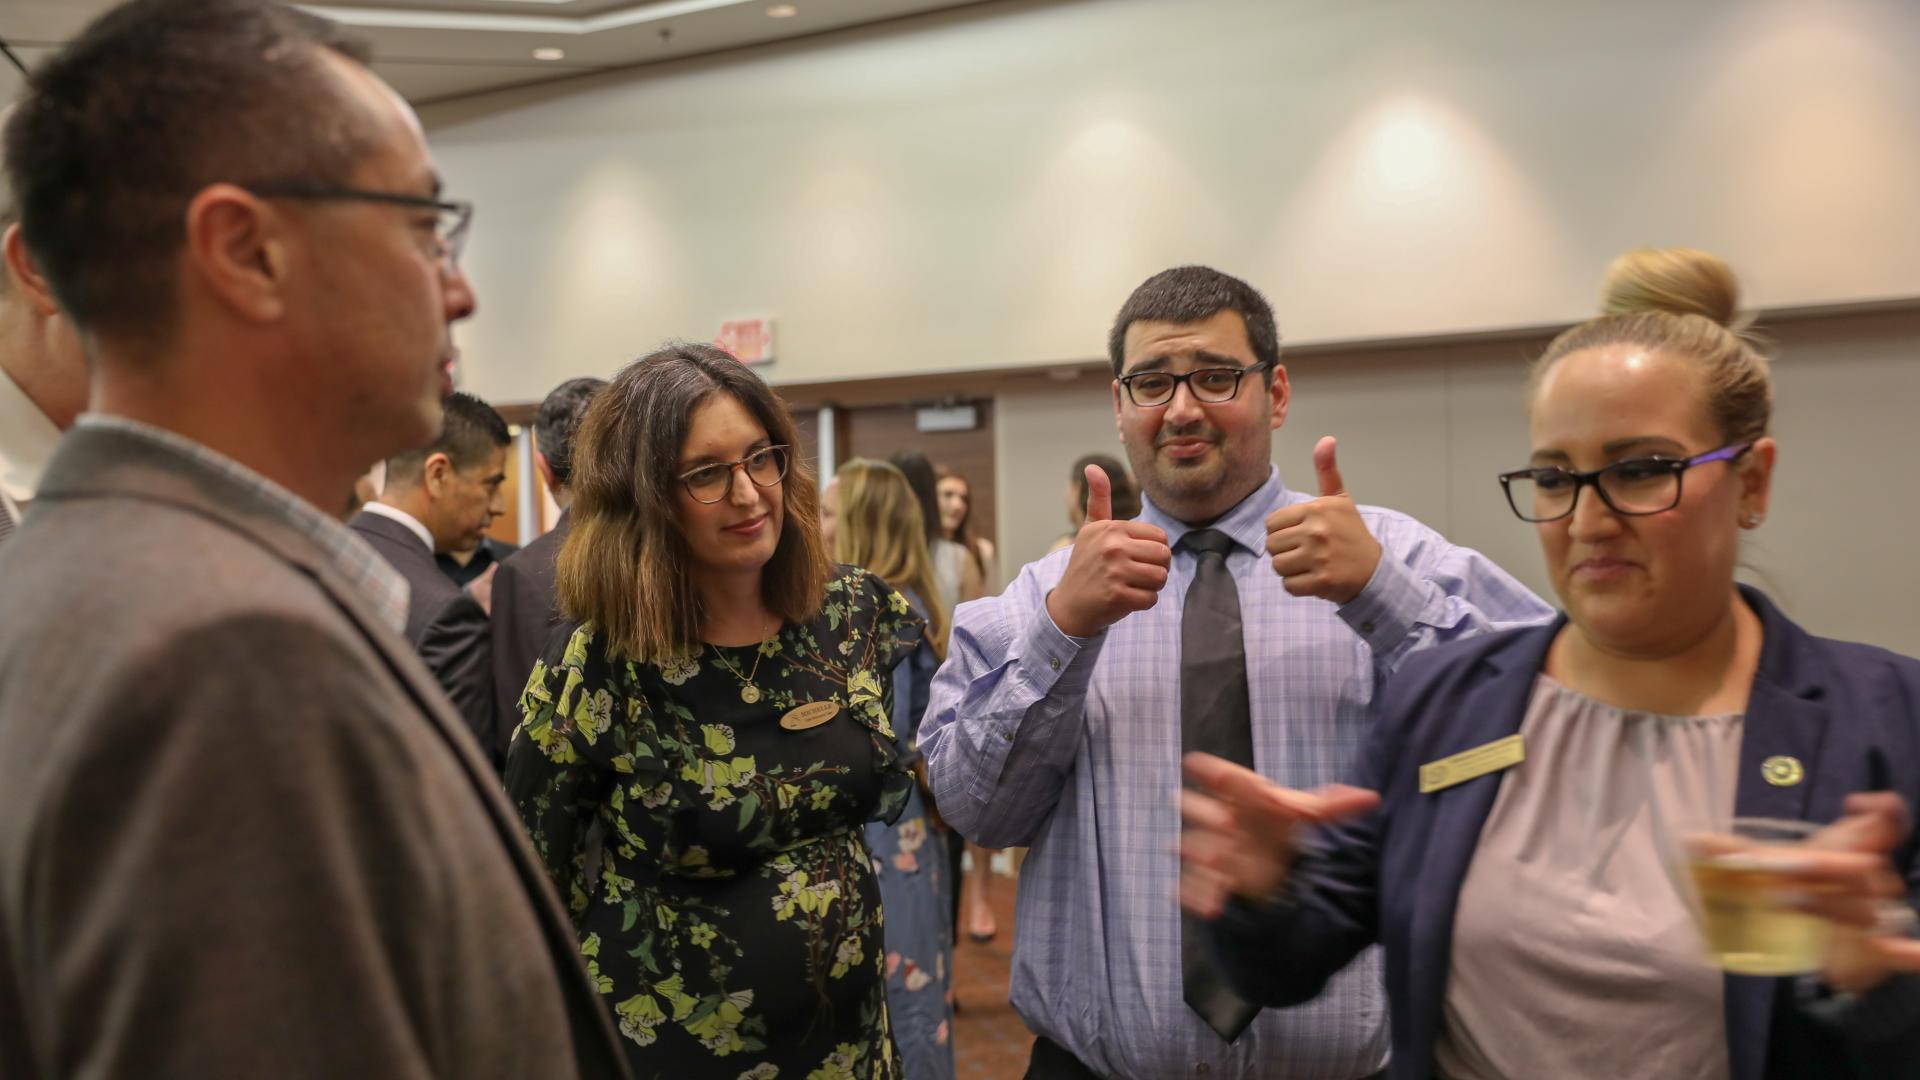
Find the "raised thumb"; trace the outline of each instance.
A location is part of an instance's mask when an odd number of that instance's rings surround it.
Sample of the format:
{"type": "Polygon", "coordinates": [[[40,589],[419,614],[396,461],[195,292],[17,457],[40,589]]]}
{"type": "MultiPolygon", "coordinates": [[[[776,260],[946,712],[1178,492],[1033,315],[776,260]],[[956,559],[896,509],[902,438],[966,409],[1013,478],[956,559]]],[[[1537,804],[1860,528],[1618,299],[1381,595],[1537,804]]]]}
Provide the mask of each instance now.
{"type": "Polygon", "coordinates": [[[1111,483],[1105,471],[1096,465],[1087,465],[1084,474],[1087,495],[1086,504],[1086,518],[1088,522],[1109,520],[1112,516],[1111,483]]]}
{"type": "Polygon", "coordinates": [[[1344,496],[1347,492],[1336,461],[1336,439],[1332,436],[1325,436],[1314,447],[1313,458],[1320,497],[1344,496]]]}

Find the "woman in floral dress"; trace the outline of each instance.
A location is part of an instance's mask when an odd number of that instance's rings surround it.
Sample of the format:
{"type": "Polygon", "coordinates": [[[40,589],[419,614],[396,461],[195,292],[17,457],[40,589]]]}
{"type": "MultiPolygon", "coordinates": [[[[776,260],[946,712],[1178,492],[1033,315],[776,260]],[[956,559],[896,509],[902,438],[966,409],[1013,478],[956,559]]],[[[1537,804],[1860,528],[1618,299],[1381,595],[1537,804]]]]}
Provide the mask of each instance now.
{"type": "Polygon", "coordinates": [[[751,371],[711,346],[680,345],[652,354],[621,371],[588,412],[576,455],[571,534],[560,555],[557,584],[562,609],[579,624],[536,666],[520,704],[524,719],[509,750],[506,786],[576,923],[583,954],[624,1036],[637,1080],[897,1080],[902,1075],[885,1000],[881,903],[863,823],[897,818],[914,787],[891,730],[892,669],[917,644],[922,623],[903,598],[867,572],[830,564],[820,537],[814,481],[791,453],[796,431],[783,406],[751,371]]]}
{"type": "MultiPolygon", "coordinates": [[[[874,854],[887,921],[885,931],[888,1001],[895,1035],[909,1080],[954,1080],[950,984],[952,941],[946,844],[934,828],[930,797],[918,784],[898,822],[869,822],[866,832],[874,854]]],[[[894,724],[902,756],[921,771],[915,737],[927,703],[933,671],[944,656],[947,630],[945,610],[937,597],[920,505],[905,475],[889,463],[857,458],[844,463],[823,495],[822,532],[837,560],[868,569],[896,588],[928,619],[926,639],[895,668],[894,724]]]]}

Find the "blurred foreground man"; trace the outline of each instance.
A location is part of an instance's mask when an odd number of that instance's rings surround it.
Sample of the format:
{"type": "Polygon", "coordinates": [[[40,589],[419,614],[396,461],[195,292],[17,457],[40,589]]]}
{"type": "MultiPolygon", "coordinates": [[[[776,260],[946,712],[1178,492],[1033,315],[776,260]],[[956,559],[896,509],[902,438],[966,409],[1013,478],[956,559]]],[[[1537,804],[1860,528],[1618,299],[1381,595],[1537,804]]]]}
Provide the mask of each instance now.
{"type": "Polygon", "coordinates": [[[334,517],[368,464],[429,440],[439,428],[450,323],[470,313],[474,298],[453,257],[469,208],[442,201],[417,119],[328,23],[261,0],[141,0],[105,15],[41,70],[6,128],[5,152],[29,250],[92,357],[91,405],[49,463],[33,514],[0,554],[0,1075],[13,1080],[78,1077],[551,1078],[624,1075],[624,1067],[562,911],[491,776],[437,687],[397,630],[406,608],[405,584],[334,517]]]}

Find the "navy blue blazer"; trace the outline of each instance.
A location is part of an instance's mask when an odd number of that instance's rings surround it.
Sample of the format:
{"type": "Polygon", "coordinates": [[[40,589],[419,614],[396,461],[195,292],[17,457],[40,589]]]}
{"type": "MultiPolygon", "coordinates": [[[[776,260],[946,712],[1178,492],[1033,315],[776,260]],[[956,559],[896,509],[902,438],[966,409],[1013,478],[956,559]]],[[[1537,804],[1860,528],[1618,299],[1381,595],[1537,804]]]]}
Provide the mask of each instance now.
{"type": "MultiPolygon", "coordinates": [[[[1383,688],[1357,783],[1380,792],[1382,804],[1368,815],[1328,829],[1296,863],[1288,900],[1263,908],[1235,902],[1214,928],[1215,951],[1237,989],[1251,1000],[1280,1007],[1310,1001],[1333,975],[1369,944],[1383,944],[1393,1052],[1390,1074],[1396,1080],[1429,1080],[1441,1024],[1458,894],[1505,771],[1423,795],[1418,791],[1419,766],[1517,733],[1550,644],[1566,621],[1564,614],[1554,623],[1483,636],[1411,656],[1383,688]]],[[[1848,793],[1893,790],[1920,808],[1920,662],[1872,647],[1817,638],[1788,620],[1759,591],[1741,587],[1742,595],[1763,622],[1764,644],[1744,723],[1735,813],[1825,823],[1840,816],[1848,793]],[[1791,755],[1805,766],[1804,782],[1783,788],[1763,781],[1760,763],[1775,755],[1791,755]]],[[[1804,980],[1727,975],[1725,1009],[1732,1079],[1920,1076],[1920,976],[1899,976],[1851,1001],[1830,997],[1804,980]]],[[[1911,834],[1892,857],[1908,883],[1909,902],[1920,902],[1915,836],[1911,834]]]]}

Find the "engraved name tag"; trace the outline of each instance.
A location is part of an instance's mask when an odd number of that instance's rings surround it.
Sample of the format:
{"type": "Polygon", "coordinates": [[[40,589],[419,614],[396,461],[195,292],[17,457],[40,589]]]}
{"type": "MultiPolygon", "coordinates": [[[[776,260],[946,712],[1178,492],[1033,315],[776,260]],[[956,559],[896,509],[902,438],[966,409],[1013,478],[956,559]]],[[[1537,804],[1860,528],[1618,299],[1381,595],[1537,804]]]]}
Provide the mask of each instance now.
{"type": "Polygon", "coordinates": [[[1422,765],[1419,776],[1421,794],[1429,794],[1524,762],[1524,748],[1521,734],[1516,734],[1422,765]]]}
{"type": "Polygon", "coordinates": [[[810,729],[826,723],[839,713],[841,707],[838,703],[828,701],[809,703],[796,707],[782,716],[780,726],[784,729],[792,731],[801,731],[810,729]]]}

